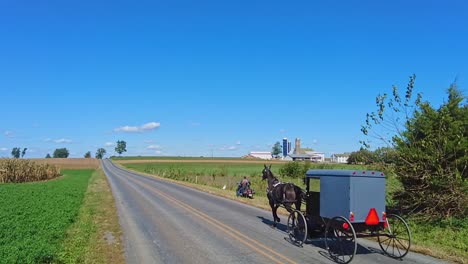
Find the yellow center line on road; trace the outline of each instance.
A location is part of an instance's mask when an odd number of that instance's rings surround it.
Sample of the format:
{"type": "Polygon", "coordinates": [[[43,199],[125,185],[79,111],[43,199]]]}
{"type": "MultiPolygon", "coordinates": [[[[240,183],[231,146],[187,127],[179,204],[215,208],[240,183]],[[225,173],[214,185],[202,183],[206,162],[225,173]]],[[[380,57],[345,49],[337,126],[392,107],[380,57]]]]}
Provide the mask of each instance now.
{"type": "Polygon", "coordinates": [[[164,199],[171,201],[190,212],[208,222],[212,224],[223,232],[242,243],[256,252],[270,259],[275,263],[282,264],[286,262],[278,260],[278,258],[282,259],[290,263],[296,264],[298,263],[281,254],[271,249],[259,242],[247,236],[227,225],[213,218],[206,214],[199,211],[191,206],[172,197],[166,193],[154,189],[137,181],[136,179],[122,175],[136,184],[149,191],[157,194],[164,199]],[[256,247],[262,248],[270,254],[260,250],[256,247]]]}

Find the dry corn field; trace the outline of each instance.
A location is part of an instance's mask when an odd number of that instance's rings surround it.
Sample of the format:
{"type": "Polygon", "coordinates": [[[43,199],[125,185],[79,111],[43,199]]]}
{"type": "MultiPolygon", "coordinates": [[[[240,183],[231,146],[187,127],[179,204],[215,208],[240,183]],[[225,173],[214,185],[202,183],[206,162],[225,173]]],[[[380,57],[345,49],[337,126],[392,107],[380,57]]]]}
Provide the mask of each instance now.
{"type": "Polygon", "coordinates": [[[52,179],[60,176],[60,169],[56,166],[49,164],[39,164],[35,162],[29,160],[19,159],[0,159],[0,183],[19,183],[46,180],[52,179]]]}

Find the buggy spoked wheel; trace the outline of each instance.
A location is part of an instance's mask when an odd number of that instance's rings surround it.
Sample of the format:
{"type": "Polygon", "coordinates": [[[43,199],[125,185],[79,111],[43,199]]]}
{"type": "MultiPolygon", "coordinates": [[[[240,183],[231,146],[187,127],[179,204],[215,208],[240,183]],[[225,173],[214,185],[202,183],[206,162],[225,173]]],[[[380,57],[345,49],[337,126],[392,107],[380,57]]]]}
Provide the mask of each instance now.
{"type": "Polygon", "coordinates": [[[288,218],[287,225],[287,231],[289,235],[289,237],[292,243],[298,246],[302,246],[302,245],[305,241],[307,238],[308,233],[307,228],[307,224],[306,220],[304,216],[300,211],[296,210],[295,210],[290,213],[290,214],[288,218]]]}
{"type": "Polygon", "coordinates": [[[339,263],[349,263],[354,257],[356,253],[357,248],[356,235],[355,231],[351,223],[344,217],[339,216],[333,218],[327,222],[325,233],[325,246],[333,260],[339,263]]]}
{"type": "Polygon", "coordinates": [[[408,252],[411,245],[411,234],[408,226],[406,222],[400,216],[392,214],[387,215],[386,228],[379,232],[378,241],[381,248],[388,256],[399,259],[403,258],[408,252]]]}

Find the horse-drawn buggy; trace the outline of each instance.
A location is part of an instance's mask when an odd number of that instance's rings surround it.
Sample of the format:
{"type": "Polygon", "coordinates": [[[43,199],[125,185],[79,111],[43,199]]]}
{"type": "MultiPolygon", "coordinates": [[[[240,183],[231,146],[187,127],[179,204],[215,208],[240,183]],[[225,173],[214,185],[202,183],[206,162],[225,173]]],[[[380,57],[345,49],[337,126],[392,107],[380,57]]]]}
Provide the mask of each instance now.
{"type": "MultiPolygon", "coordinates": [[[[291,243],[301,246],[309,238],[322,236],[330,256],[338,263],[349,263],[355,256],[357,249],[357,238],[375,238],[383,252],[393,258],[401,259],[408,253],[411,243],[411,235],[407,223],[398,215],[386,213],[385,192],[385,177],[383,173],[375,171],[329,170],[308,170],[304,179],[306,188],[302,194],[296,193],[295,210],[291,206],[291,198],[283,204],[290,213],[287,223],[287,230],[291,243]],[[305,210],[301,211],[300,204],[305,204],[305,210]]],[[[265,165],[264,178],[265,172],[270,169],[265,165]]],[[[273,210],[274,219],[277,211],[273,210]]]]}

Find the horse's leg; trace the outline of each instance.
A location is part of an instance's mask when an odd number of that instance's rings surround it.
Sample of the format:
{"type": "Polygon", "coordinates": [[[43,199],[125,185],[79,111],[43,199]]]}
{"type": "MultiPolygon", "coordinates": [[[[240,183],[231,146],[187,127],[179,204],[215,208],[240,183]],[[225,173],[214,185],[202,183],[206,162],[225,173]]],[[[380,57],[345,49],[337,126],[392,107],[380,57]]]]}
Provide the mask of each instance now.
{"type": "MultiPolygon", "coordinates": [[[[279,222],[278,223],[280,222],[280,219],[277,214],[277,210],[279,206],[280,205],[275,205],[273,212],[274,218],[275,218],[275,222],[279,222]]],[[[276,227],[276,223],[275,224],[276,227]]]]}
{"type": "Polygon", "coordinates": [[[275,214],[276,212],[274,202],[272,199],[269,199],[269,203],[272,210],[273,220],[273,227],[276,227],[276,219],[275,214]]]}

